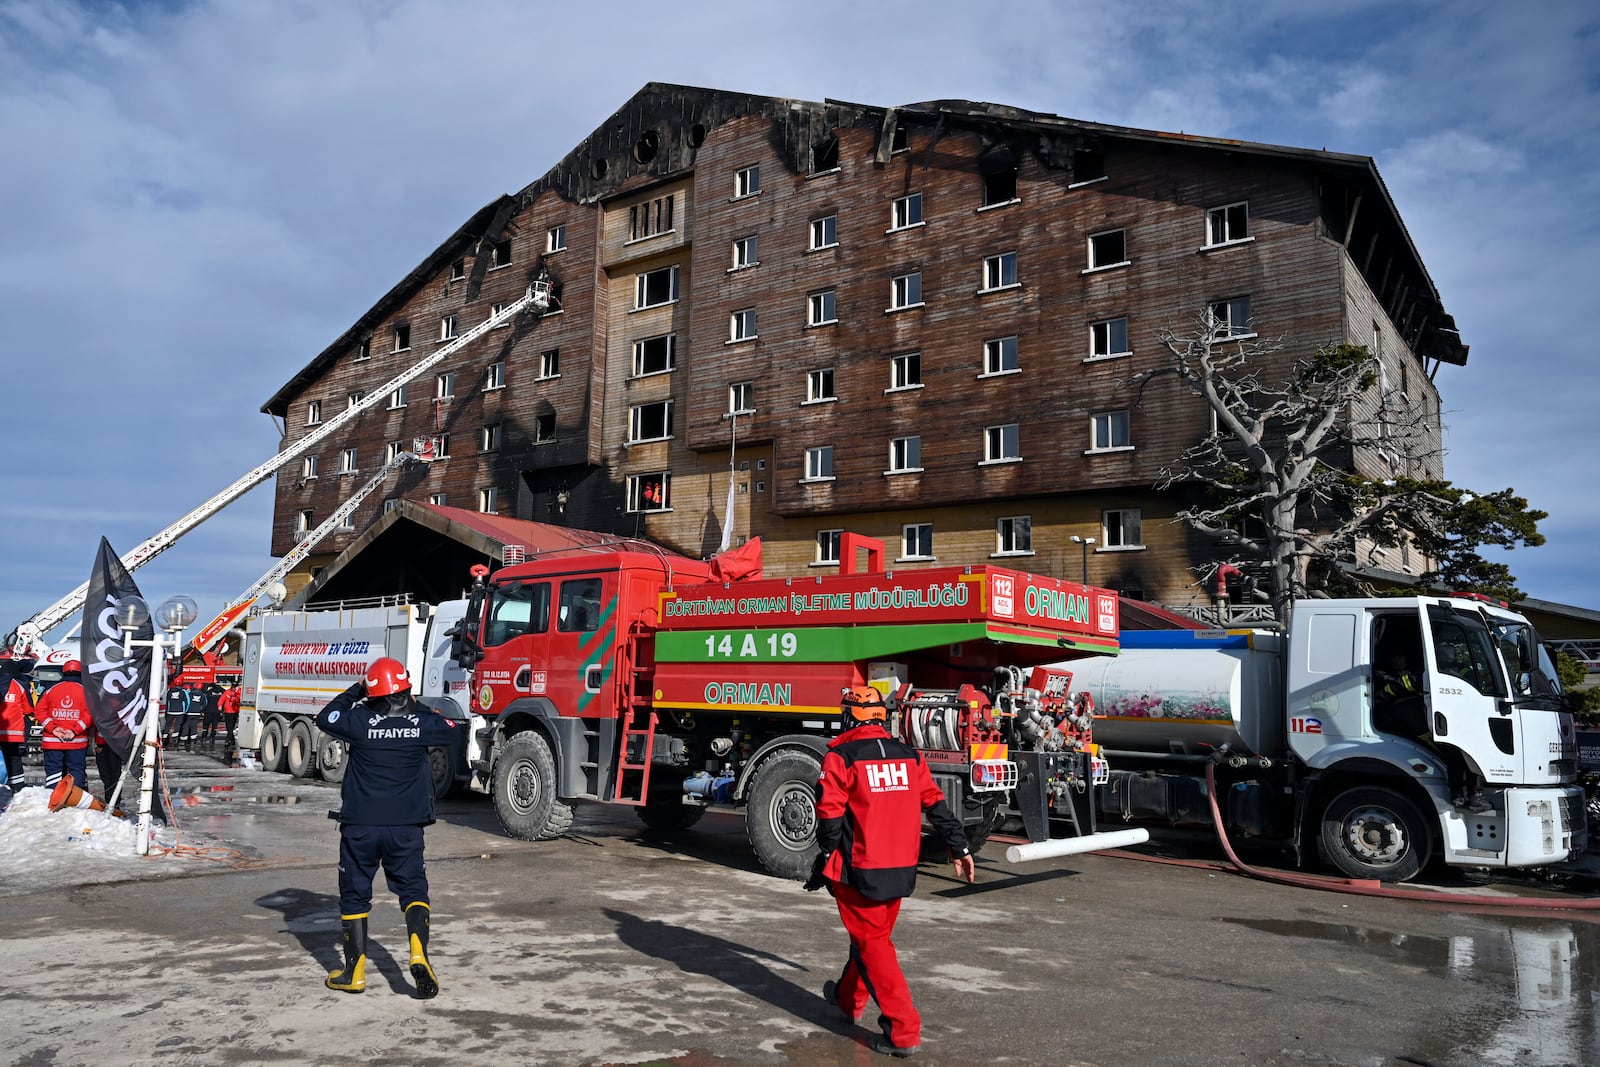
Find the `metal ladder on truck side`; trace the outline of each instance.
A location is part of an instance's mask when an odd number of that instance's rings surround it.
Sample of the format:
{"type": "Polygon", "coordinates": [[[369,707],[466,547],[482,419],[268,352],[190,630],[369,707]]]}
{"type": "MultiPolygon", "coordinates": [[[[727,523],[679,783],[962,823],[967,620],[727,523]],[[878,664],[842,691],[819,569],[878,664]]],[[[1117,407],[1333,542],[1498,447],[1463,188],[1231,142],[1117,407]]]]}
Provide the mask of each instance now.
{"type": "Polygon", "coordinates": [[[630,628],[628,638],[619,649],[616,683],[625,696],[623,704],[618,741],[618,752],[611,801],[640,808],[647,803],[656,729],[659,719],[652,702],[653,672],[641,677],[636,668],[636,646],[645,629],[637,620],[630,628]],[[626,783],[631,772],[638,772],[638,795],[626,795],[626,783]],[[637,760],[630,758],[636,745],[640,750],[637,760]]]}

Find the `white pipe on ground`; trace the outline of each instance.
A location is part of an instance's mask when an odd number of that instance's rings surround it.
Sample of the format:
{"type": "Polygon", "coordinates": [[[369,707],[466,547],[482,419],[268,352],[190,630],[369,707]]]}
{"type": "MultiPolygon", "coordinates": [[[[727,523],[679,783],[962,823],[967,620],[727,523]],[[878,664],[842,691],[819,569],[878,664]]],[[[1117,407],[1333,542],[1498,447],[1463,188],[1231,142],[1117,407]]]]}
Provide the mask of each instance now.
{"type": "Polygon", "coordinates": [[[1149,831],[1142,827],[1123,830],[1099,833],[1077,837],[1014,845],[1007,848],[1004,858],[1011,863],[1019,863],[1081,853],[1103,849],[1124,847],[1143,843],[1149,840],[1149,831]]]}

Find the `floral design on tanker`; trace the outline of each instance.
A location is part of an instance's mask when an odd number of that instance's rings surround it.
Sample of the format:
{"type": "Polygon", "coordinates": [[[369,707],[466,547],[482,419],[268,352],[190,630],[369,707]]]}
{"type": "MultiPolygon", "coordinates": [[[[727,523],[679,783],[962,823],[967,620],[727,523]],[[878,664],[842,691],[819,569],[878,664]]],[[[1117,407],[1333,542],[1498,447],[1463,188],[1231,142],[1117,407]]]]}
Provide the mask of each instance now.
{"type": "Polygon", "coordinates": [[[1169,692],[1107,688],[1103,702],[1097,710],[1101,716],[1117,718],[1171,719],[1193,721],[1232,721],[1233,715],[1228,695],[1209,691],[1173,691],[1169,692]]]}

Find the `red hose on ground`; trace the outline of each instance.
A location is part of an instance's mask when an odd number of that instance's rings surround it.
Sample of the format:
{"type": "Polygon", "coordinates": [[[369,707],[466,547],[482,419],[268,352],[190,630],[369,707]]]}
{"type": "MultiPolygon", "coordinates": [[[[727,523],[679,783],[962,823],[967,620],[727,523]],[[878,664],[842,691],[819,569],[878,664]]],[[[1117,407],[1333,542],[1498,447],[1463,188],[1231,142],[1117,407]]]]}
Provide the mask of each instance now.
{"type": "Polygon", "coordinates": [[[1576,901],[1542,898],[1515,897],[1495,898],[1463,893],[1451,893],[1390,887],[1376,880],[1350,879],[1260,871],[1242,862],[1234,851],[1224,829],[1217,800],[1213,765],[1207,763],[1206,778],[1210,808],[1217,837],[1230,864],[1242,875],[1284,885],[1357,895],[1446,904],[1459,908],[1472,909],[1600,910],[1600,899],[1592,898],[1576,901]]]}

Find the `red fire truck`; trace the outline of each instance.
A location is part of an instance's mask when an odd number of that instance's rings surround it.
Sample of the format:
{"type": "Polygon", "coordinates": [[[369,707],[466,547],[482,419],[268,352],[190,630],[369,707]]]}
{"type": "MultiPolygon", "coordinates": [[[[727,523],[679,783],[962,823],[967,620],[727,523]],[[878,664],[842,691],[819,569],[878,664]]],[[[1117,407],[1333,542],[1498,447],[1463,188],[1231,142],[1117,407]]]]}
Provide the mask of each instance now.
{"type": "Polygon", "coordinates": [[[709,563],[678,557],[637,540],[564,551],[479,575],[451,654],[473,672],[474,730],[468,755],[476,782],[490,790],[500,821],[510,835],[528,839],[556,837],[571,823],[571,802],[585,800],[633,805],[649,828],[684,829],[709,810],[744,811],[752,846],[768,871],[791,878],[805,875],[815,854],[815,789],[826,744],[840,729],[839,696],[848,685],[873,684],[891,698],[890,730],[925,753],[935,777],[978,845],[1007,809],[1021,816],[1031,839],[1045,840],[1050,820],[1068,820],[1079,835],[1093,833],[1092,787],[1106,774],[1091,738],[1092,707],[1060,662],[1118,650],[1117,599],[1110,591],[994,566],[933,567],[887,572],[883,542],[845,533],[840,574],[807,578],[760,579],[758,541],[709,563]]]}

